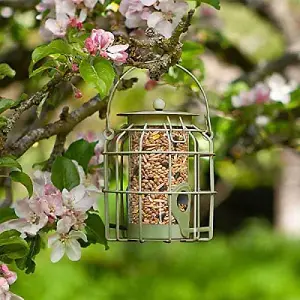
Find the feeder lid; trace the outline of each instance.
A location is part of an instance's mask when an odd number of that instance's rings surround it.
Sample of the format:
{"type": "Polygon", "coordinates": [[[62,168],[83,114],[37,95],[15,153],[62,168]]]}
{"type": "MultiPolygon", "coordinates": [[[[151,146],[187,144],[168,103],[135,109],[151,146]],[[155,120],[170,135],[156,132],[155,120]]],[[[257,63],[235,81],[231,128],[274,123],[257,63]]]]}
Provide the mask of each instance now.
{"type": "Polygon", "coordinates": [[[118,116],[126,116],[128,119],[128,124],[139,125],[137,126],[150,125],[156,125],[160,126],[169,125],[182,127],[183,125],[188,126],[193,124],[193,116],[198,116],[198,114],[188,113],[189,112],[166,111],[164,110],[165,106],[165,102],[161,99],[155,99],[153,103],[154,111],[139,111],[133,112],[119,113],[118,116]]]}
{"type": "Polygon", "coordinates": [[[166,105],[164,100],[157,98],[159,99],[154,100],[153,102],[153,106],[154,110],[152,111],[137,111],[121,113],[117,114],[119,116],[147,116],[147,115],[151,116],[155,115],[168,116],[176,115],[177,116],[198,116],[199,114],[185,112],[169,111],[165,111],[164,109],[166,105]]]}

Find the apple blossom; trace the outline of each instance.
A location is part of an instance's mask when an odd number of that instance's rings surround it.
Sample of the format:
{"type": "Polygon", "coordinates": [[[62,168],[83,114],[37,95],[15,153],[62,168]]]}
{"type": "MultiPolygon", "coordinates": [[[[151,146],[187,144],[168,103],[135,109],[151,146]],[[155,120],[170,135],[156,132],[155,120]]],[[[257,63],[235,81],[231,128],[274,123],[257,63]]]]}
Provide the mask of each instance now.
{"type": "Polygon", "coordinates": [[[48,216],[44,213],[42,205],[40,201],[36,198],[32,198],[30,199],[26,198],[16,202],[14,209],[15,209],[15,212],[19,219],[15,219],[5,222],[0,225],[0,232],[8,230],[14,229],[24,234],[32,235],[36,235],[40,229],[42,229],[48,222],[48,216]]]}
{"type": "Polygon", "coordinates": [[[238,95],[232,97],[232,104],[235,108],[256,104],[260,104],[265,103],[271,101],[281,102],[285,104],[290,101],[290,93],[296,89],[297,85],[295,82],[287,82],[281,75],[277,74],[273,74],[273,75],[266,79],[266,81],[258,83],[249,91],[243,91],[238,95]]]}
{"type": "Polygon", "coordinates": [[[51,32],[52,32],[53,35],[57,37],[63,37],[66,35],[66,31],[70,20],[68,16],[64,14],[58,14],[55,20],[51,18],[45,21],[45,28],[51,32]]]}
{"type": "Polygon", "coordinates": [[[55,7],[55,0],[43,0],[37,5],[36,6],[36,10],[41,13],[42,12],[46,11],[47,9],[51,9],[55,7]]]}
{"type": "Polygon", "coordinates": [[[17,276],[15,272],[10,271],[7,265],[3,264],[1,264],[0,267],[0,276],[4,277],[9,285],[11,285],[17,280],[17,276]]]}
{"type": "Polygon", "coordinates": [[[62,196],[64,205],[70,210],[75,211],[87,212],[93,205],[95,201],[90,197],[89,196],[84,185],[80,184],[72,189],[73,190],[69,191],[65,189],[62,192],[62,196]]]}
{"type": "Polygon", "coordinates": [[[169,38],[171,37],[173,31],[179,23],[181,19],[188,10],[188,4],[185,2],[169,0],[167,1],[162,1],[155,7],[161,11],[156,11],[151,13],[147,19],[147,23],[148,27],[154,28],[157,32],[163,35],[164,37],[169,38]]]}
{"type": "MultiPolygon", "coordinates": [[[[84,139],[90,142],[98,141],[94,149],[95,154],[91,159],[89,163],[89,166],[94,167],[92,166],[97,166],[97,168],[93,169],[91,174],[89,174],[86,182],[84,183],[93,185],[97,188],[96,192],[99,193],[101,192],[101,189],[104,185],[104,179],[103,172],[101,168],[99,168],[99,165],[103,163],[104,159],[103,153],[104,149],[104,143],[105,139],[102,133],[97,135],[94,132],[90,131],[86,134],[84,135],[82,134],[78,137],[84,139]]],[[[83,170],[78,170],[82,175],[83,170]]]]}
{"type": "Polygon", "coordinates": [[[57,232],[52,235],[48,239],[48,247],[52,249],[51,257],[51,261],[54,263],[58,262],[62,257],[66,254],[70,260],[75,261],[80,260],[81,256],[81,248],[80,244],[77,240],[81,239],[87,243],[87,236],[82,232],[73,230],[68,233],[67,228],[58,225],[57,232]]]}
{"type": "Polygon", "coordinates": [[[128,44],[122,45],[113,45],[114,41],[114,36],[111,32],[105,31],[102,29],[93,29],[90,37],[87,38],[85,42],[85,47],[88,52],[92,55],[99,55],[105,58],[109,58],[115,62],[119,64],[126,62],[128,55],[125,51],[129,46],[128,44]]]}
{"type": "Polygon", "coordinates": [[[10,271],[8,267],[5,264],[1,264],[0,267],[0,299],[3,300],[24,300],[23,298],[14,294],[9,291],[9,286],[14,283],[17,279],[17,276],[15,272],[10,271]]]}
{"type": "Polygon", "coordinates": [[[273,75],[269,77],[266,81],[266,82],[269,87],[271,91],[270,93],[270,97],[273,101],[280,102],[286,104],[290,102],[290,93],[295,90],[297,86],[297,82],[286,82],[286,80],[279,74],[273,74],[273,75]]]}
{"type": "Polygon", "coordinates": [[[122,15],[126,18],[125,23],[125,25],[129,28],[135,28],[143,26],[146,26],[146,20],[150,13],[150,9],[143,4],[142,1],[138,0],[122,0],[120,4],[119,10],[122,15]]]}

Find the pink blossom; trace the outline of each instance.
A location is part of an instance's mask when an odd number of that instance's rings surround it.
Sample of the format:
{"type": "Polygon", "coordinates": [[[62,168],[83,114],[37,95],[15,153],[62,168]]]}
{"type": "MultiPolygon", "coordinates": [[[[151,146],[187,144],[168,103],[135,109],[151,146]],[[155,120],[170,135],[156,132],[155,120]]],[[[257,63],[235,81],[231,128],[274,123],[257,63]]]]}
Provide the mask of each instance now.
{"type": "Polygon", "coordinates": [[[160,10],[155,12],[151,13],[147,19],[147,23],[148,27],[154,28],[157,32],[163,35],[164,37],[169,38],[171,37],[173,31],[179,23],[182,18],[188,9],[188,5],[186,2],[169,0],[160,2],[156,8],[160,10]]]}
{"type": "Polygon", "coordinates": [[[90,37],[86,39],[85,43],[85,47],[91,55],[99,55],[105,58],[109,58],[115,62],[119,64],[126,62],[128,55],[125,51],[129,46],[128,44],[124,45],[112,45],[114,41],[114,36],[111,32],[105,31],[101,29],[94,29],[90,37]]]}
{"type": "MultiPolygon", "coordinates": [[[[144,5],[141,0],[122,0],[120,4],[119,10],[122,15],[125,16],[126,20],[125,21],[125,25],[129,28],[136,28],[141,26],[145,26],[146,24],[145,20],[147,19],[150,13],[150,12],[149,8],[144,5]]],[[[151,0],[151,4],[153,1],[151,0]]]]}
{"type": "Polygon", "coordinates": [[[7,265],[3,264],[1,264],[0,267],[0,275],[4,277],[9,285],[11,285],[17,280],[17,276],[15,272],[10,271],[7,265]]]}
{"type": "Polygon", "coordinates": [[[6,279],[2,277],[0,277],[0,299],[7,299],[5,298],[4,298],[6,294],[9,290],[9,285],[6,279]]]}
{"type": "Polygon", "coordinates": [[[42,12],[47,11],[45,10],[50,9],[54,7],[55,5],[55,0],[43,0],[37,5],[36,6],[36,10],[41,13],[42,12]]]}
{"type": "Polygon", "coordinates": [[[58,14],[55,20],[51,18],[45,21],[45,28],[53,34],[54,36],[59,37],[64,37],[66,34],[67,28],[69,24],[70,19],[69,18],[66,14],[58,14]]]}
{"type": "Polygon", "coordinates": [[[94,199],[93,199],[87,194],[86,189],[83,185],[79,185],[75,187],[70,191],[67,191],[65,188],[62,192],[63,202],[67,209],[74,211],[78,211],[85,212],[89,210],[93,205],[94,203],[94,199]]]}
{"type": "Polygon", "coordinates": [[[40,201],[36,198],[30,199],[27,198],[20,201],[17,201],[15,205],[15,212],[19,219],[15,219],[5,222],[0,225],[0,232],[13,229],[17,230],[23,234],[36,235],[38,231],[44,227],[48,222],[48,216],[44,213],[42,205],[40,201]]]}
{"type": "Polygon", "coordinates": [[[232,104],[235,108],[244,107],[242,106],[247,106],[251,105],[255,103],[255,96],[253,92],[254,91],[242,91],[239,95],[235,96],[232,97],[232,104]]]}
{"type": "Polygon", "coordinates": [[[122,64],[125,63],[128,57],[128,53],[124,52],[126,51],[129,45],[127,44],[125,45],[115,45],[108,48],[107,49],[107,54],[114,62],[118,64],[122,64]]]}
{"type": "Polygon", "coordinates": [[[260,104],[260,103],[264,103],[268,101],[269,101],[270,97],[270,90],[265,84],[261,83],[257,83],[254,88],[253,90],[255,95],[255,103],[260,104]]]}
{"type": "Polygon", "coordinates": [[[48,172],[44,172],[37,170],[33,175],[34,194],[35,194],[37,200],[40,204],[43,211],[46,215],[52,219],[56,219],[57,216],[61,216],[64,212],[62,202],[62,195],[60,191],[52,184],[51,179],[51,174],[48,172]]]}
{"type": "Polygon", "coordinates": [[[40,201],[43,210],[45,214],[49,217],[51,217],[55,220],[57,216],[61,216],[64,212],[65,211],[62,202],[62,195],[60,194],[56,194],[58,195],[46,195],[38,200],[40,201]]]}
{"type": "Polygon", "coordinates": [[[103,153],[104,149],[104,142],[105,140],[103,134],[97,135],[94,132],[90,131],[84,135],[80,135],[79,139],[80,138],[82,138],[90,142],[98,141],[94,149],[95,154],[91,159],[89,164],[92,168],[93,166],[97,166],[99,167],[94,168],[91,175],[90,182],[96,187],[98,191],[97,192],[99,193],[101,188],[104,186],[104,178],[102,169],[98,166],[103,163],[104,159],[103,153]]]}

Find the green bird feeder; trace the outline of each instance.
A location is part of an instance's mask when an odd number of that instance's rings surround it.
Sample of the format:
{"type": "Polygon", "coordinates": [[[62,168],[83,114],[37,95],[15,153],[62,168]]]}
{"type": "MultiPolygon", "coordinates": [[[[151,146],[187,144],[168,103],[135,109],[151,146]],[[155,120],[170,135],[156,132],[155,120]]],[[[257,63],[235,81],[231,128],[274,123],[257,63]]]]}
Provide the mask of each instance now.
{"type": "Polygon", "coordinates": [[[154,110],[122,113],[117,115],[127,117],[127,124],[121,127],[116,135],[111,128],[109,122],[110,106],[118,85],[125,76],[136,68],[131,68],[123,74],[113,88],[109,98],[106,122],[104,157],[104,181],[105,222],[106,238],[110,241],[161,241],[170,242],[174,240],[181,241],[209,241],[213,236],[214,181],[213,148],[213,137],[209,115],[208,101],[203,89],[196,77],[181,65],[175,65],[193,78],[202,94],[206,109],[205,121],[205,128],[201,129],[194,124],[193,120],[196,115],[191,113],[170,111],[165,110],[165,102],[160,99],[156,99],[153,104],[154,110]],[[205,178],[201,178],[201,170],[203,166],[210,175],[205,178]],[[201,187],[206,178],[205,188],[201,187]]]}

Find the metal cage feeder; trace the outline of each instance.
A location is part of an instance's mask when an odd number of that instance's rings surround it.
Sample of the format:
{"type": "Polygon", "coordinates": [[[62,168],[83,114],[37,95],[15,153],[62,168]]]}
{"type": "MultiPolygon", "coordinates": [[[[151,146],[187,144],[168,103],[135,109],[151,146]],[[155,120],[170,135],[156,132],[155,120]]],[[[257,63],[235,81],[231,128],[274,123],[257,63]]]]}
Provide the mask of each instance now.
{"type": "Polygon", "coordinates": [[[208,102],[204,91],[196,77],[181,65],[175,65],[193,78],[199,88],[205,102],[206,112],[205,129],[199,129],[193,122],[193,117],[198,115],[185,112],[164,111],[164,101],[159,99],[154,101],[154,111],[147,111],[120,113],[119,116],[126,116],[128,121],[116,135],[110,127],[109,120],[110,108],[112,100],[118,85],[125,76],[135,68],[128,69],[120,78],[113,88],[109,98],[106,122],[104,156],[104,182],[105,228],[107,241],[161,241],[170,242],[174,240],[185,241],[209,241],[213,236],[214,183],[213,146],[213,137],[210,120],[208,102]],[[205,188],[202,187],[200,172],[204,163],[208,164],[209,181],[205,188]]]}

